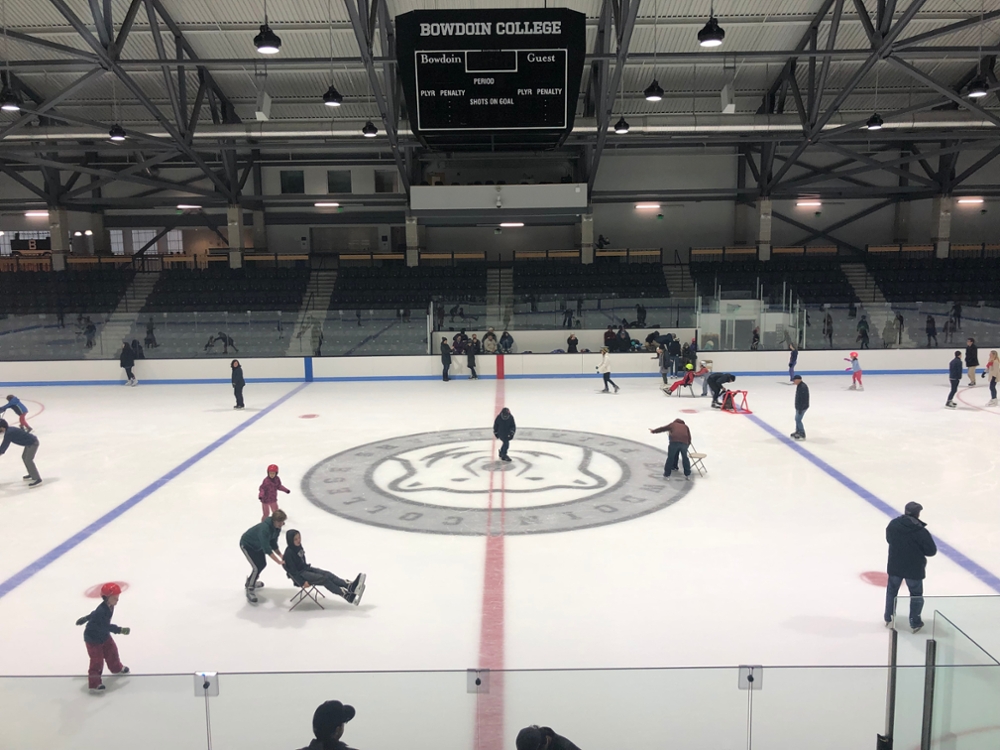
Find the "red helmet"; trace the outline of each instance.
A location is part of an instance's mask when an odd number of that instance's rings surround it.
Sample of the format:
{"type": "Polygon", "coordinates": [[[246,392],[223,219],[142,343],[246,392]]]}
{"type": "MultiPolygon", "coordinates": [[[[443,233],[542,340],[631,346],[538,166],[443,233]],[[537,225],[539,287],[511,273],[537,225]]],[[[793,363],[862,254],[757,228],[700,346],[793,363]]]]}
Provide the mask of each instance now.
{"type": "Polygon", "coordinates": [[[274,464],[272,464],[267,467],[267,471],[270,472],[278,473],[279,469],[278,465],[274,464]]]}
{"type": "Polygon", "coordinates": [[[851,358],[855,358],[858,357],[858,353],[856,352],[851,352],[850,354],[851,358]]]}
{"type": "Polygon", "coordinates": [[[106,583],[101,587],[101,596],[106,598],[113,596],[117,596],[121,594],[121,587],[117,583],[112,582],[106,583]]]}

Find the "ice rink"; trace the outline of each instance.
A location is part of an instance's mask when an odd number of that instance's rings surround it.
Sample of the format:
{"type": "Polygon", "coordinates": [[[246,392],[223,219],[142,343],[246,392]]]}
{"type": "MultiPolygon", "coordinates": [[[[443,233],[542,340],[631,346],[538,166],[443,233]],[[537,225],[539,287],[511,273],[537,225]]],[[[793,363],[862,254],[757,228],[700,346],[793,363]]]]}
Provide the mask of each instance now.
{"type": "MultiPolygon", "coordinates": [[[[944,409],[947,377],[926,375],[865,376],[865,392],[849,391],[847,375],[806,377],[813,403],[806,416],[807,442],[792,442],[794,389],[779,376],[741,377],[753,415],[729,415],[709,408],[710,398],[664,397],[656,377],[620,377],[621,393],[603,395],[597,378],[249,384],[246,411],[234,411],[227,385],[163,385],[18,388],[41,444],[36,460],[45,483],[29,491],[16,445],[0,461],[0,494],[6,530],[0,565],[0,637],[5,675],[78,675],[83,700],[87,660],[77,619],[98,604],[87,590],[110,579],[128,584],[113,619],[133,632],[116,640],[133,673],[464,669],[481,666],[511,669],[738,665],[885,665],[887,636],[882,621],[886,523],[913,499],[943,549],[928,565],[926,596],[1000,594],[1000,514],[996,437],[1000,410],[986,407],[987,387],[961,388],[958,410],[944,409]],[[261,519],[257,488],[271,462],[292,494],[278,497],[312,564],[346,576],[367,572],[367,590],[360,608],[328,595],[323,611],[310,604],[288,612],[293,586],[274,562],[263,571],[259,605],[248,604],[242,587],[248,566],[237,545],[243,532],[261,519]],[[687,422],[709,472],[704,478],[660,477],[668,439],[648,431],[680,416],[687,422]],[[509,406],[519,425],[508,466],[493,460],[490,428],[499,405],[509,406]]],[[[901,647],[919,654],[919,637],[903,633],[901,647]]]]}

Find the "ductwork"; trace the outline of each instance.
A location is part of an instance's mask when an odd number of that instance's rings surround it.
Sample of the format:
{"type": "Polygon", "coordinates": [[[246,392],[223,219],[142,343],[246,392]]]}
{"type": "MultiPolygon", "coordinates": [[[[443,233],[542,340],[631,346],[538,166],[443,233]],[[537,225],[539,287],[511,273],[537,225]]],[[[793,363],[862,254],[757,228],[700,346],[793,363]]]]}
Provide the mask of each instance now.
{"type": "MultiPolygon", "coordinates": [[[[659,134],[692,135],[714,133],[741,135],[793,132],[802,132],[802,125],[798,115],[714,115],[681,115],[629,116],[630,125],[629,138],[634,134],[659,134]]],[[[235,140],[241,142],[300,140],[326,140],[361,139],[362,121],[337,120],[329,122],[252,122],[224,125],[202,125],[193,133],[194,141],[235,140]]],[[[935,112],[931,111],[889,119],[889,112],[884,125],[885,130],[970,129],[994,129],[998,123],[969,112],[935,112]]],[[[1,139],[10,142],[103,141],[108,139],[108,131],[75,127],[40,127],[22,129],[1,139]]],[[[824,127],[825,131],[852,124],[862,130],[863,117],[837,114],[824,127]]],[[[577,135],[597,132],[597,118],[577,118],[573,131],[577,135]]],[[[170,140],[169,134],[156,128],[142,131],[148,137],[170,140]]],[[[412,132],[404,121],[398,132],[401,137],[413,137],[412,132]]]]}

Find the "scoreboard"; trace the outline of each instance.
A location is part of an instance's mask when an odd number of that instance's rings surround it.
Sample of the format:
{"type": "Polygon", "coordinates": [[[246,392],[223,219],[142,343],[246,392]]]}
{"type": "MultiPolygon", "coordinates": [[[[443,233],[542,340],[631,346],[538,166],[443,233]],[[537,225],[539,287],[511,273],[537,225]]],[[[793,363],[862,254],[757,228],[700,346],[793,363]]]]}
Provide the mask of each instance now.
{"type": "Polygon", "coordinates": [[[396,17],[397,59],[412,130],[426,140],[437,143],[446,142],[449,136],[473,136],[477,134],[533,132],[532,140],[547,132],[556,140],[572,130],[584,59],[585,21],[583,14],[563,9],[491,10],[473,11],[416,11],[396,17]]]}

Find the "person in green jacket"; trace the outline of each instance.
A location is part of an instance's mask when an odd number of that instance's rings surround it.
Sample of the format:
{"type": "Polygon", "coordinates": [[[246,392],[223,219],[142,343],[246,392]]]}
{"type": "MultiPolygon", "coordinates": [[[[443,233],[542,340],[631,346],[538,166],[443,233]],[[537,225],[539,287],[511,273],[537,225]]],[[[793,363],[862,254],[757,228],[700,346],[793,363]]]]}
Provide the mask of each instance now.
{"type": "Polygon", "coordinates": [[[258,600],[254,590],[263,586],[262,582],[258,581],[259,574],[266,565],[266,556],[271,557],[273,561],[280,565],[284,566],[284,561],[278,550],[278,541],[280,530],[287,519],[286,513],[279,509],[274,514],[247,530],[240,539],[240,547],[251,566],[251,572],[245,583],[246,595],[248,602],[256,604],[258,600]]]}

